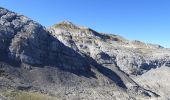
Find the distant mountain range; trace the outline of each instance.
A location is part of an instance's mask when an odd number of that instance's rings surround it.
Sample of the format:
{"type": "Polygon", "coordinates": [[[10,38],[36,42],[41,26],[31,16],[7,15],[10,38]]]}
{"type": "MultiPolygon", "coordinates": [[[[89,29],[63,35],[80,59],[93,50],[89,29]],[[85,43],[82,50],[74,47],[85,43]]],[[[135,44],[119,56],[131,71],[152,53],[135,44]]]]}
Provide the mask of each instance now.
{"type": "Polygon", "coordinates": [[[68,21],[64,21],[48,28],[44,27],[38,23],[26,17],[26,16],[15,13],[4,8],[0,8],[0,100],[169,100],[170,98],[170,67],[170,49],[162,47],[163,46],[152,44],[147,44],[136,40],[132,41],[126,39],[120,36],[112,34],[100,33],[92,29],[85,27],[76,25],[68,21]]]}

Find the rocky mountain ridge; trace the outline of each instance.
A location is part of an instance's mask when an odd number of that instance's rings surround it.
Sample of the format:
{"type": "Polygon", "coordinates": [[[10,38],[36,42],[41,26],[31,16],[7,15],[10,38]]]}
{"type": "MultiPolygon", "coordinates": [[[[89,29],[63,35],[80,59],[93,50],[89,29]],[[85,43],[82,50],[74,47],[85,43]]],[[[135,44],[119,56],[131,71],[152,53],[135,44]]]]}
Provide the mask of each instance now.
{"type": "Polygon", "coordinates": [[[7,100],[19,98],[20,99],[29,96],[32,100],[36,99],[32,97],[40,98],[43,97],[51,100],[66,99],[78,99],[117,100],[125,100],[159,99],[169,99],[167,91],[162,92],[158,92],[159,88],[153,90],[151,85],[148,89],[143,83],[143,78],[139,78],[150,72],[150,70],[160,68],[163,66],[170,67],[170,50],[162,47],[158,45],[148,44],[138,41],[130,41],[118,35],[100,33],[86,27],[78,26],[70,22],[66,21],[60,23],[50,27],[47,29],[36,22],[22,15],[15,13],[3,8],[0,8],[0,89],[0,98],[7,100]],[[32,94],[37,94],[41,96],[41,97],[32,94]],[[166,98],[164,94],[166,94],[166,98]]]}

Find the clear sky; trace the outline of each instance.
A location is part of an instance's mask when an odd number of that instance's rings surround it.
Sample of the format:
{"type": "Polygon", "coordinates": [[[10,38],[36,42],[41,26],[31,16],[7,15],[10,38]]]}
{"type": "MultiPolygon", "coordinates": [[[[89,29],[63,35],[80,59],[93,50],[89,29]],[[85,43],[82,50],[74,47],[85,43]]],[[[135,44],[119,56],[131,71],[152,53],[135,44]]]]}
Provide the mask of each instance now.
{"type": "Polygon", "coordinates": [[[0,0],[0,6],[25,15],[29,17],[47,27],[62,21],[64,20],[68,20],[76,24],[86,26],[91,28],[100,32],[104,32],[109,33],[118,34],[128,39],[132,40],[136,39],[137,40],[145,41],[146,42],[159,44],[165,47],[170,47],[170,0],[0,0]]]}

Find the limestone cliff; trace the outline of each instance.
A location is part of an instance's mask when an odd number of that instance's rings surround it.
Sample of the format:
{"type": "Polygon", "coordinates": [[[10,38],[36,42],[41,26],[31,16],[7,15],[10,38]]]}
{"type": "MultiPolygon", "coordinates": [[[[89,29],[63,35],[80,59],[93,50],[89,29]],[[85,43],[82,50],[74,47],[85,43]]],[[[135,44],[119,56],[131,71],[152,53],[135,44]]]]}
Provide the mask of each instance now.
{"type": "MultiPolygon", "coordinates": [[[[136,40],[132,41],[128,40],[118,35],[101,33],[95,31],[89,28],[76,25],[70,22],[65,21],[47,28],[46,28],[34,21],[22,15],[15,13],[3,8],[0,8],[0,99],[5,100],[20,100],[21,98],[35,100],[39,99],[42,100],[64,100],[62,99],[71,100],[81,99],[90,100],[125,100],[160,99],[169,99],[168,95],[168,91],[161,87],[163,83],[159,82],[160,87],[155,87],[154,83],[149,84],[152,76],[145,79],[144,75],[153,75],[153,69],[160,69],[160,74],[163,70],[161,66],[165,66],[168,70],[170,66],[170,50],[162,47],[160,45],[148,44],[136,40]],[[146,85],[148,83],[149,89],[146,85]],[[161,92],[158,92],[159,88],[161,92]]],[[[168,79],[167,74],[165,74],[164,80],[168,79]]]]}

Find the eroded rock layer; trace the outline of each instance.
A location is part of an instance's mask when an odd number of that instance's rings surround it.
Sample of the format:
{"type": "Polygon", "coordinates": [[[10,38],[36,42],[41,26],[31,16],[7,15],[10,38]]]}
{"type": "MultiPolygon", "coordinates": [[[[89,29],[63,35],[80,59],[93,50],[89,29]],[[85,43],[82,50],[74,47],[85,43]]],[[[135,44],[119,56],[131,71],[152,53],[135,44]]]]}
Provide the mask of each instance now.
{"type": "MultiPolygon", "coordinates": [[[[111,34],[100,33],[85,27],[75,25],[71,22],[65,21],[55,25],[47,29],[36,22],[22,15],[15,13],[3,8],[0,8],[0,99],[4,100],[13,99],[19,100],[22,98],[34,100],[38,98],[42,100],[55,100],[62,99],[73,100],[77,99],[116,100],[128,100],[135,99],[133,100],[152,99],[160,99],[169,93],[167,90],[160,90],[163,92],[158,92],[157,90],[166,88],[154,87],[153,83],[149,85],[149,89],[145,84],[149,82],[150,78],[148,76],[148,82],[146,82],[144,76],[149,73],[153,74],[153,69],[161,69],[164,65],[168,70],[170,66],[170,50],[162,47],[158,45],[148,44],[138,41],[130,41],[120,36],[111,34]]],[[[158,85],[162,85],[160,81],[158,85]]],[[[163,99],[168,99],[168,95],[167,97],[163,99]]]]}

